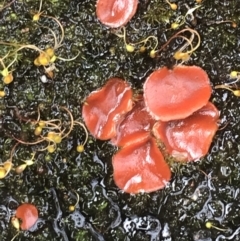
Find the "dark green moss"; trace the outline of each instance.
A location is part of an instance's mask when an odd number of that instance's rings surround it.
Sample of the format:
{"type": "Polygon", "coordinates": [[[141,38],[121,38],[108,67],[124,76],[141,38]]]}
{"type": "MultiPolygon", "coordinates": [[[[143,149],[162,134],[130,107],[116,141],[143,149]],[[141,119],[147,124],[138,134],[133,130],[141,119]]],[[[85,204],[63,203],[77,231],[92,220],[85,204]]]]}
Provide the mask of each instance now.
{"type": "MultiPolygon", "coordinates": [[[[170,240],[178,241],[199,240],[214,240],[221,234],[229,238],[240,225],[239,213],[240,157],[240,132],[239,128],[240,116],[239,100],[229,92],[222,90],[213,90],[212,100],[221,112],[221,123],[208,155],[199,162],[182,165],[171,162],[173,174],[171,182],[165,189],[149,194],[131,195],[123,193],[115,186],[112,176],[111,156],[117,150],[106,142],[98,141],[90,137],[83,153],[77,153],[76,146],[84,140],[85,136],[81,128],[76,127],[66,139],[60,144],[54,153],[40,152],[44,145],[32,146],[20,145],[13,156],[13,162],[16,167],[31,156],[32,152],[37,152],[34,165],[30,166],[19,176],[12,171],[5,179],[0,180],[0,226],[1,240],[9,241],[18,232],[10,225],[10,219],[21,202],[32,202],[39,208],[40,218],[36,228],[29,232],[21,232],[15,240],[107,240],[170,240]],[[230,229],[226,233],[205,227],[205,221],[211,221],[217,226],[230,229]],[[78,193],[80,200],[75,211],[71,213],[68,208],[76,202],[74,191],[78,193]]],[[[77,56],[72,62],[57,59],[54,79],[47,78],[47,84],[40,80],[45,73],[43,68],[34,66],[33,60],[40,54],[31,49],[25,49],[19,52],[16,63],[12,66],[14,81],[9,85],[0,84],[0,89],[6,91],[6,97],[0,99],[0,163],[9,159],[11,150],[16,142],[12,135],[26,141],[36,140],[33,134],[35,126],[30,123],[20,119],[16,112],[16,107],[24,118],[37,119],[37,110],[40,105],[42,119],[47,120],[60,117],[67,123],[69,119],[65,113],[59,110],[58,106],[65,106],[72,112],[74,119],[81,121],[81,106],[86,96],[92,91],[102,86],[109,77],[116,76],[124,78],[131,83],[134,89],[141,89],[146,77],[158,66],[172,66],[176,63],[172,56],[175,50],[182,46],[181,41],[174,39],[155,60],[149,57],[149,52],[141,53],[127,53],[122,38],[117,37],[112,30],[100,24],[95,15],[95,0],[79,1],[64,1],[43,1],[44,14],[56,17],[61,23],[65,31],[65,37],[62,45],[56,51],[57,56],[68,59],[77,56]]],[[[194,21],[188,20],[182,27],[188,26],[197,30],[201,37],[201,45],[186,64],[200,66],[207,71],[213,86],[219,84],[230,82],[229,73],[233,70],[240,71],[239,42],[240,2],[235,0],[203,1],[202,6],[194,12],[194,21]],[[232,20],[238,25],[234,29],[230,23],[218,23],[223,20],[232,20]]],[[[54,38],[45,27],[53,28],[58,37],[62,34],[52,19],[41,17],[39,23],[32,22],[32,15],[38,11],[39,2],[29,0],[21,1],[16,0],[12,5],[0,11],[0,41],[22,44],[33,44],[43,49],[54,45],[54,38]]],[[[180,15],[184,16],[189,8],[195,7],[195,1],[178,1],[178,11],[171,11],[167,3],[162,0],[156,1],[140,0],[137,13],[126,28],[128,42],[137,42],[151,35],[158,37],[159,47],[178,31],[170,30],[170,26],[180,15]]],[[[0,44],[0,58],[18,47],[0,44]]],[[[11,56],[3,61],[7,65],[15,58],[11,56]]],[[[240,240],[237,232],[231,240],[240,240]]],[[[155,43],[150,41],[151,47],[155,43]]]]}

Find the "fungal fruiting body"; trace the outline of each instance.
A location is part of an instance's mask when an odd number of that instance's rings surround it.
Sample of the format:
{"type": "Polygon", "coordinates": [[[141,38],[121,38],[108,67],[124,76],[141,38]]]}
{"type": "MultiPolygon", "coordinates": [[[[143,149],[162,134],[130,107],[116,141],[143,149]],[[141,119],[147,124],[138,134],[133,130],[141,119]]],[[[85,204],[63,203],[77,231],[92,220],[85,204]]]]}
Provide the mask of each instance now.
{"type": "Polygon", "coordinates": [[[82,115],[85,123],[88,129],[93,136],[98,139],[105,140],[113,138],[116,134],[116,127],[117,123],[121,120],[122,115],[126,113],[132,109],[132,92],[131,88],[129,84],[123,80],[119,78],[110,78],[107,82],[101,89],[92,92],[86,99],[83,106],[82,111],[82,115]]]}
{"type": "Polygon", "coordinates": [[[167,121],[172,120],[183,119],[191,115],[191,114],[207,104],[211,95],[211,88],[208,76],[206,72],[199,67],[195,66],[177,66],[172,69],[169,69],[165,67],[159,69],[153,72],[147,79],[144,85],[144,97],[147,108],[151,115],[157,120],[167,121]]]}
{"type": "Polygon", "coordinates": [[[138,3],[138,0],[107,0],[109,1],[103,0],[98,0],[96,6],[96,15],[100,22],[112,28],[117,28],[126,25],[129,20],[133,17],[136,12],[138,3]]]}
{"type": "Polygon", "coordinates": [[[117,186],[124,191],[130,193],[148,192],[152,192],[160,189],[164,187],[171,177],[171,173],[169,167],[165,161],[163,156],[158,147],[155,139],[151,137],[149,139],[134,143],[130,145],[126,146],[121,149],[114,155],[112,160],[114,172],[113,174],[114,180],[117,186]]]}
{"type": "Polygon", "coordinates": [[[38,211],[36,207],[33,204],[25,203],[19,206],[16,211],[16,217],[21,220],[21,230],[29,230],[36,222],[38,218],[38,211]]]}
{"type": "Polygon", "coordinates": [[[147,139],[150,137],[150,133],[153,126],[156,121],[149,114],[146,109],[144,100],[142,95],[135,97],[136,101],[134,103],[132,110],[127,113],[122,120],[117,126],[117,129],[116,136],[111,139],[111,143],[118,146],[124,146],[129,145],[132,143],[147,139]]]}
{"type": "Polygon", "coordinates": [[[111,139],[111,143],[121,148],[112,158],[113,170],[113,177],[116,184],[119,188],[128,193],[151,192],[155,191],[164,187],[171,177],[170,169],[156,143],[163,143],[167,153],[178,161],[195,161],[207,154],[213,138],[218,128],[219,113],[217,109],[209,100],[211,93],[211,88],[208,76],[204,70],[196,66],[177,66],[172,69],[168,69],[164,67],[153,72],[147,79],[143,88],[143,95],[133,95],[130,85],[118,78],[112,78],[100,89],[91,93],[86,99],[82,109],[83,118],[88,129],[94,137],[104,140],[111,139]]]}
{"type": "Polygon", "coordinates": [[[153,128],[153,132],[155,137],[163,142],[168,153],[172,156],[179,161],[192,161],[197,160],[207,154],[213,138],[218,128],[219,112],[213,104],[209,102],[209,103],[194,113],[190,116],[184,119],[179,120],[175,120],[167,122],[158,121],[153,128]]]}

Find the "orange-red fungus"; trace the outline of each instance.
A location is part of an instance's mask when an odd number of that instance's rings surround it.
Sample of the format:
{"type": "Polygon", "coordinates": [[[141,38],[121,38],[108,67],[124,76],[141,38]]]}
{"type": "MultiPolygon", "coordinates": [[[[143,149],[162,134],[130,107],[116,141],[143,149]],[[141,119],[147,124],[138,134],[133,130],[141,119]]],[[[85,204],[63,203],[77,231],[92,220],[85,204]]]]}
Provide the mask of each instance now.
{"type": "Polygon", "coordinates": [[[205,105],[206,105],[209,100],[211,93],[211,88],[208,76],[206,72],[202,68],[195,66],[175,66],[172,70],[165,67],[159,69],[153,72],[147,79],[144,85],[144,97],[146,105],[148,110],[155,119],[165,121],[183,119],[187,117],[205,105]]]}
{"type": "Polygon", "coordinates": [[[197,160],[207,154],[213,138],[218,128],[219,111],[217,109],[213,104],[209,102],[208,104],[185,119],[166,122],[159,121],[155,124],[153,128],[153,132],[156,138],[160,139],[164,144],[168,153],[180,161],[193,161],[197,160]]]}
{"type": "Polygon", "coordinates": [[[144,101],[142,96],[138,96],[137,99],[138,100],[133,103],[135,104],[131,111],[127,113],[117,127],[117,135],[113,138],[111,140],[112,144],[119,146],[125,146],[135,142],[150,138],[150,133],[153,126],[156,121],[153,119],[147,111],[145,105],[144,101]]]}
{"type": "Polygon", "coordinates": [[[137,8],[138,0],[98,0],[96,6],[96,15],[100,22],[112,28],[117,28],[123,26],[133,17],[136,12],[137,8]]]}
{"type": "Polygon", "coordinates": [[[114,180],[117,186],[125,192],[135,194],[141,192],[152,192],[160,189],[165,187],[166,183],[170,180],[171,176],[170,168],[165,161],[162,154],[158,148],[155,139],[151,137],[150,139],[141,142],[137,142],[127,146],[125,146],[116,153],[113,157],[113,174],[114,180]]]}
{"type": "Polygon", "coordinates": [[[29,230],[36,222],[38,218],[38,211],[36,207],[33,204],[25,203],[19,206],[16,211],[16,217],[22,221],[21,225],[21,229],[24,230],[29,230]]]}
{"type": "Polygon", "coordinates": [[[83,106],[82,111],[82,115],[85,123],[91,134],[96,138],[103,140],[112,139],[116,134],[116,125],[121,119],[123,114],[124,114],[132,109],[132,92],[131,88],[129,84],[123,80],[119,78],[110,78],[107,82],[101,89],[92,92],[86,99],[83,106]]]}

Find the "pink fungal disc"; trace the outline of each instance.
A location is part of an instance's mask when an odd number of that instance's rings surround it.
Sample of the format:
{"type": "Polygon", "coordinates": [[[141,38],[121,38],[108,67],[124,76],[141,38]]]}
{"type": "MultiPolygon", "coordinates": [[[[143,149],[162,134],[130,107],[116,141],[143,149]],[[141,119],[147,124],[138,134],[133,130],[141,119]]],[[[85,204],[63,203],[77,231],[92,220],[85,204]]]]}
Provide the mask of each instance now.
{"type": "Polygon", "coordinates": [[[96,6],[96,15],[100,22],[112,28],[116,28],[121,27],[127,24],[128,21],[133,17],[136,12],[138,3],[138,0],[107,0],[109,1],[103,0],[98,0],[96,6]]]}
{"type": "Polygon", "coordinates": [[[116,136],[111,139],[112,144],[119,146],[125,146],[135,142],[138,142],[142,140],[147,139],[150,137],[150,133],[153,126],[156,121],[149,114],[146,109],[144,100],[143,99],[143,95],[135,97],[138,99],[133,103],[135,104],[131,111],[129,112],[125,115],[123,120],[117,125],[117,129],[116,136]]]}
{"type": "Polygon", "coordinates": [[[170,168],[165,161],[163,156],[158,147],[155,139],[151,137],[147,140],[142,141],[131,144],[132,145],[125,146],[116,153],[113,157],[113,174],[114,180],[116,185],[125,192],[134,194],[142,192],[152,192],[164,188],[168,181],[170,180],[171,176],[170,168]]]}
{"type": "Polygon", "coordinates": [[[32,204],[27,203],[23,203],[17,208],[16,213],[16,217],[22,221],[21,225],[21,229],[24,230],[29,230],[36,222],[38,218],[38,211],[36,207],[32,204]]]}
{"type": "Polygon", "coordinates": [[[147,108],[151,115],[157,120],[167,121],[172,120],[181,119],[185,118],[189,116],[194,112],[206,105],[211,95],[211,88],[208,76],[206,72],[199,67],[195,66],[176,66],[172,69],[168,69],[165,67],[159,69],[153,72],[147,79],[144,85],[144,97],[147,108]]]}
{"type": "Polygon", "coordinates": [[[105,140],[113,138],[116,134],[116,125],[121,119],[124,114],[132,109],[132,91],[130,85],[125,81],[119,78],[110,78],[107,82],[101,89],[92,92],[86,99],[83,106],[82,111],[82,115],[85,123],[88,129],[93,136],[98,139],[105,140]]]}
{"type": "Polygon", "coordinates": [[[159,121],[154,125],[153,129],[153,133],[157,139],[161,140],[165,146],[168,153],[174,157],[179,161],[194,161],[199,159],[207,154],[213,138],[218,128],[219,111],[217,109],[213,104],[209,102],[209,103],[185,119],[177,120],[166,122],[159,121]]]}

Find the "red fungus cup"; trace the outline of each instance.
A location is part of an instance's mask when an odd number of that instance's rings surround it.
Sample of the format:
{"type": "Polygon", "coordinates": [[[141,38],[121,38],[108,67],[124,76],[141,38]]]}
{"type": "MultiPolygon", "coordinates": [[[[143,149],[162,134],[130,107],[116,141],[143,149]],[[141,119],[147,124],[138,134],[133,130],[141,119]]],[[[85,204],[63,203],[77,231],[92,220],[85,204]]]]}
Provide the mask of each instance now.
{"type": "Polygon", "coordinates": [[[184,119],[165,122],[159,121],[154,125],[153,129],[153,133],[155,137],[164,143],[167,152],[172,156],[178,161],[195,161],[199,159],[207,154],[215,134],[218,129],[219,112],[215,106],[209,101],[208,104],[192,114],[192,115],[184,119]]]}
{"type": "Polygon", "coordinates": [[[110,78],[103,87],[97,90],[92,92],[86,99],[83,106],[82,111],[82,115],[85,123],[88,129],[92,135],[96,138],[103,140],[107,140],[113,138],[116,134],[116,127],[119,122],[124,114],[128,112],[132,109],[132,93],[131,86],[125,81],[119,78],[110,78]]]}
{"type": "Polygon", "coordinates": [[[207,73],[201,68],[197,66],[175,66],[172,70],[165,67],[159,69],[153,72],[147,79],[144,85],[144,95],[145,103],[149,112],[156,120],[167,121],[181,119],[183,119],[189,116],[194,112],[198,110],[208,103],[212,91],[209,79],[207,73]]]}
{"type": "Polygon", "coordinates": [[[21,220],[21,226],[20,224],[21,230],[29,230],[36,222],[38,218],[38,211],[36,207],[33,204],[25,203],[19,206],[16,211],[16,217],[21,220]]]}
{"type": "Polygon", "coordinates": [[[138,0],[107,0],[109,1],[103,0],[98,0],[96,6],[96,15],[100,22],[112,28],[117,28],[126,25],[129,20],[133,17],[136,12],[137,8],[138,0]]]}
{"type": "Polygon", "coordinates": [[[117,146],[122,147],[128,145],[132,143],[140,142],[149,138],[151,134],[151,130],[153,126],[156,121],[149,114],[146,109],[142,94],[138,96],[134,97],[135,101],[134,102],[133,108],[127,113],[125,115],[121,122],[117,125],[116,132],[116,136],[111,139],[111,143],[117,146]]]}
{"type": "Polygon", "coordinates": [[[112,162],[114,171],[113,176],[115,182],[117,186],[125,192],[135,194],[142,192],[152,192],[164,188],[171,178],[171,173],[170,169],[157,145],[156,140],[150,136],[148,139],[125,146],[116,153],[113,157],[112,162]]]}

